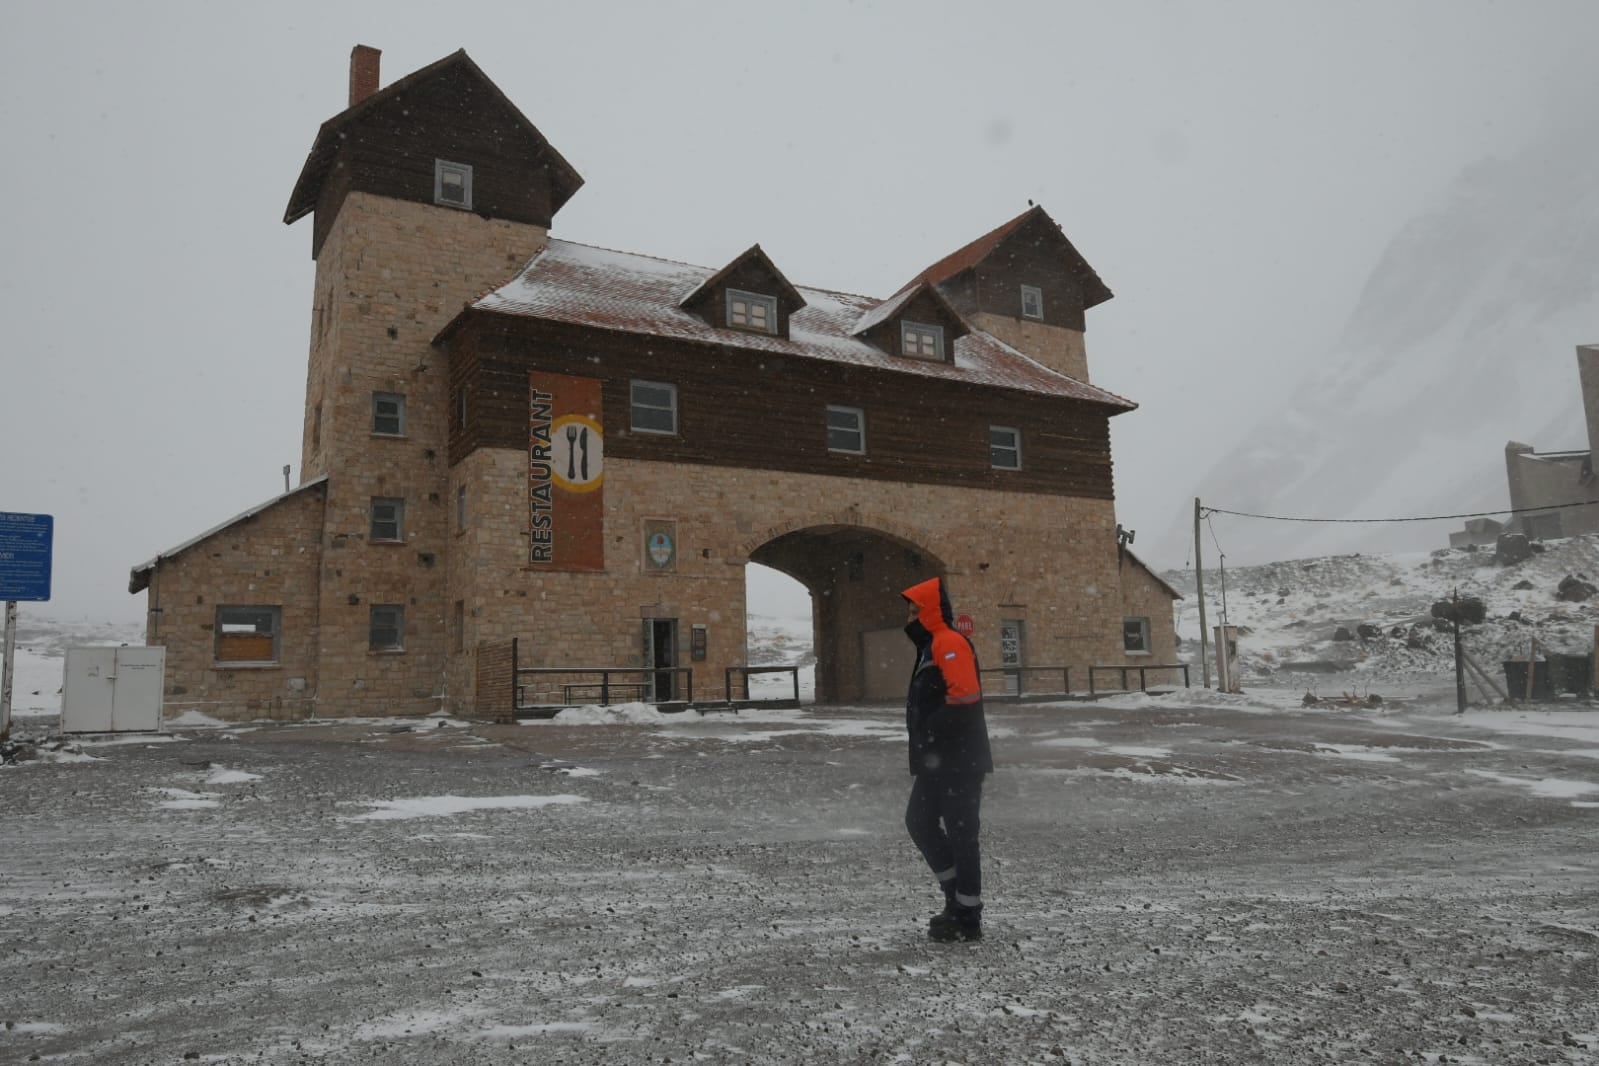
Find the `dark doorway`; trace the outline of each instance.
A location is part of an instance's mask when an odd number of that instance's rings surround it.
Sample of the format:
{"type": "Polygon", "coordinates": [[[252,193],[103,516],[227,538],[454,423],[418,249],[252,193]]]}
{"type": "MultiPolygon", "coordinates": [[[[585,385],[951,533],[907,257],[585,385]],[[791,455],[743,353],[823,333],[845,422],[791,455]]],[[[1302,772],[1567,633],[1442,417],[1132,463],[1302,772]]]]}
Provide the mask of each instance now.
{"type": "Polygon", "coordinates": [[[676,619],[644,619],[643,624],[644,656],[645,664],[660,671],[649,675],[649,700],[657,703],[673,701],[676,697],[676,674],[668,671],[677,665],[677,644],[678,628],[676,619]]]}

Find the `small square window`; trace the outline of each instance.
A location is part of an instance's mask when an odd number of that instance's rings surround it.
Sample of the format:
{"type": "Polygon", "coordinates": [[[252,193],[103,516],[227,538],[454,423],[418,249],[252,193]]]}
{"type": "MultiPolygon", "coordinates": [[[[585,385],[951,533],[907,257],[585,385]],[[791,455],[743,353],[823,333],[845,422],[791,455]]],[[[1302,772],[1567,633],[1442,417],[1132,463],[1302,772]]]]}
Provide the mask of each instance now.
{"type": "Polygon", "coordinates": [[[1151,653],[1149,622],[1148,617],[1125,617],[1123,624],[1124,651],[1128,654],[1142,654],[1146,655],[1151,653]]]}
{"type": "Polygon", "coordinates": [[[404,514],[404,500],[400,498],[387,498],[375,497],[371,499],[369,539],[374,542],[402,542],[404,538],[403,524],[404,514]]]}
{"type": "Polygon", "coordinates": [[[264,664],[279,662],[281,608],[277,606],[217,606],[216,613],[214,658],[217,663],[244,664],[264,664]]]}
{"type": "Polygon", "coordinates": [[[992,468],[1016,470],[1021,468],[1021,448],[1019,431],[1010,427],[990,426],[989,432],[990,442],[990,459],[992,468]]]}
{"type": "Polygon", "coordinates": [[[943,359],[943,330],[941,326],[905,321],[901,321],[902,354],[925,359],[943,359]]]}
{"type": "Polygon", "coordinates": [[[631,427],[634,431],[653,433],[672,434],[677,433],[677,391],[674,385],[663,383],[633,380],[630,387],[631,427]]]}
{"type": "Polygon", "coordinates": [[[777,310],[775,297],[729,289],[726,294],[727,310],[727,323],[729,327],[767,333],[776,333],[777,310]]]}
{"type": "Polygon", "coordinates": [[[830,451],[860,454],[865,453],[864,430],[864,412],[858,408],[829,405],[826,410],[827,444],[830,451]]]}
{"type": "Polygon", "coordinates": [[[1021,285],[1021,293],[1022,313],[1025,318],[1038,319],[1043,319],[1042,293],[1040,288],[1028,285],[1021,285]]]}
{"type": "Polygon", "coordinates": [[[372,417],[371,430],[374,435],[405,436],[405,396],[401,394],[374,392],[372,396],[372,417]]]}
{"type": "Polygon", "coordinates": [[[404,649],[404,609],[402,605],[371,605],[369,617],[369,649],[375,651],[397,651],[404,649]]]}
{"type": "Polygon", "coordinates": [[[473,206],[472,187],[472,169],[470,165],[436,159],[434,201],[438,204],[470,210],[473,206]]]}

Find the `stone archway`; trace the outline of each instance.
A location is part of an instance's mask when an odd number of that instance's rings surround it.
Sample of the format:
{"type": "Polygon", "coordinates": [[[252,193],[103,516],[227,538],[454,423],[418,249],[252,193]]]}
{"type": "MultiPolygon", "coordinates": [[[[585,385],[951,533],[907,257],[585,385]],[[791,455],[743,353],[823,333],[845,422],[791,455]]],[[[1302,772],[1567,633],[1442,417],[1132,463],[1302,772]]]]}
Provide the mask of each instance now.
{"type": "Polygon", "coordinates": [[[798,580],[811,593],[813,644],[816,661],[816,698],[818,702],[850,702],[901,698],[911,663],[911,648],[901,632],[906,618],[900,592],[912,584],[947,573],[944,563],[919,544],[895,534],[853,523],[815,525],[781,532],[748,552],[748,561],[769,567],[798,580]]]}

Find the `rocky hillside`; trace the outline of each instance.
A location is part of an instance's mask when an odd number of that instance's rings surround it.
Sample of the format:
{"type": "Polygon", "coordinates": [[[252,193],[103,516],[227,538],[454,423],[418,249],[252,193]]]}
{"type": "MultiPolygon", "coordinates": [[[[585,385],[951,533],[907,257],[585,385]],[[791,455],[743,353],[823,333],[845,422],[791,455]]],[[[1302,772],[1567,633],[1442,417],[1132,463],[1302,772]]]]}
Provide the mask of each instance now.
{"type": "MultiPolygon", "coordinates": [[[[1526,561],[1502,565],[1490,550],[1443,549],[1431,553],[1333,556],[1219,570],[1205,569],[1207,623],[1213,626],[1225,619],[1240,628],[1244,683],[1298,685],[1327,692],[1351,687],[1376,690],[1453,684],[1453,634],[1432,616],[1431,605],[1454,594],[1482,599],[1487,612],[1483,622],[1463,629],[1465,649],[1501,683],[1505,660],[1526,660],[1532,639],[1553,655],[1586,655],[1592,652],[1595,629],[1599,624],[1599,595],[1561,599],[1563,582],[1569,596],[1582,596],[1584,586],[1599,585],[1599,535],[1538,543],[1526,561]]],[[[1199,631],[1193,570],[1180,570],[1162,575],[1188,598],[1179,605],[1179,629],[1185,659],[1197,660],[1199,631]]]]}

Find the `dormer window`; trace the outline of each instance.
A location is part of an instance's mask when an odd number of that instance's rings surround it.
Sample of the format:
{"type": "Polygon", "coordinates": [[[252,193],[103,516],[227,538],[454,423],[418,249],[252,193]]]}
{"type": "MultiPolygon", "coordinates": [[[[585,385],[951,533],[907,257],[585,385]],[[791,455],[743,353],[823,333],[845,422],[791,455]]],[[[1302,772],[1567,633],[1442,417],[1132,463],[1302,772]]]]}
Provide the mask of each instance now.
{"type": "Polygon", "coordinates": [[[772,334],[776,333],[777,323],[777,305],[774,297],[729,288],[726,293],[727,325],[732,328],[772,334]]]}
{"type": "Polygon", "coordinates": [[[1021,293],[1022,315],[1026,318],[1042,320],[1043,316],[1042,295],[1040,288],[1028,285],[1021,285],[1021,293]]]}
{"type": "Polygon", "coordinates": [[[944,359],[943,328],[937,325],[907,321],[901,321],[901,351],[903,355],[926,359],[944,359]]]}
{"type": "Polygon", "coordinates": [[[436,159],[434,201],[437,204],[470,210],[472,206],[472,166],[465,164],[436,159]]]}

